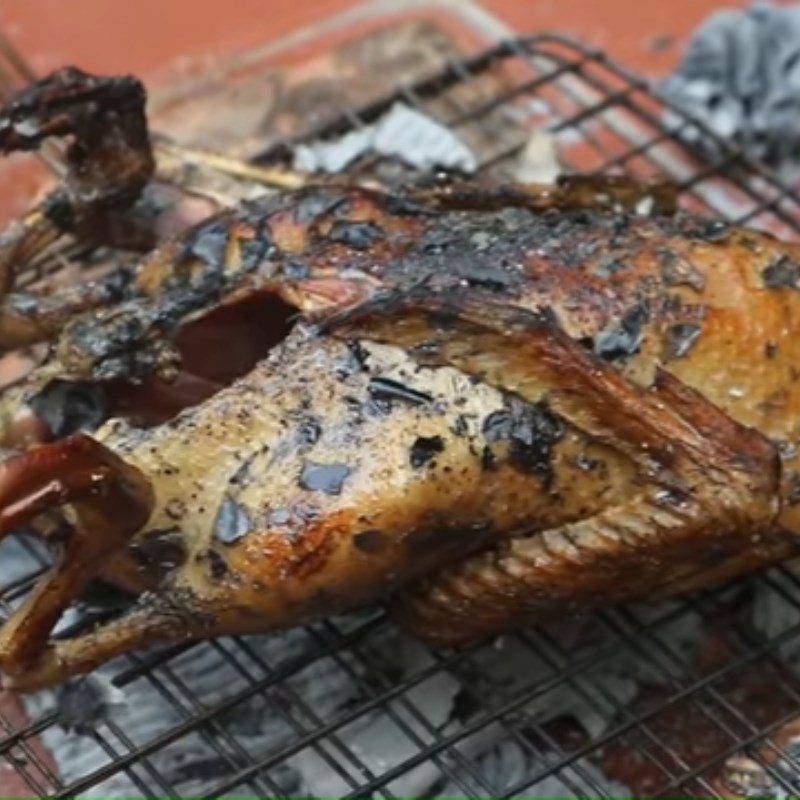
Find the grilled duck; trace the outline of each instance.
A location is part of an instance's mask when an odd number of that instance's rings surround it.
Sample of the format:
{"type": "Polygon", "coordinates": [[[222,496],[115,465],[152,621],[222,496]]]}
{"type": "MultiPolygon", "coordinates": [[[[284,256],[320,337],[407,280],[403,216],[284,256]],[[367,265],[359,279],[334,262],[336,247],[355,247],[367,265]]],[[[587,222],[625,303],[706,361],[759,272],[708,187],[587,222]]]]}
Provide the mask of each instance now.
{"type": "MultiPolygon", "coordinates": [[[[768,235],[675,213],[665,187],[638,187],[624,180],[571,178],[551,187],[442,186],[395,193],[331,184],[268,195],[213,216],[152,252],[124,282],[118,276],[44,297],[5,293],[2,346],[52,341],[50,358],[0,400],[8,458],[0,465],[0,532],[29,527],[61,546],[61,559],[0,630],[0,663],[6,685],[25,691],[49,685],[132,649],[154,643],[285,628],[385,599],[408,630],[434,644],[457,645],[511,626],[628,599],[691,590],[794,555],[800,524],[797,449],[800,395],[800,250],[768,235]],[[96,577],[138,596],[130,611],[83,634],[54,640],[51,630],[65,607],[96,577]],[[240,358],[241,343],[255,339],[255,354],[240,358]]],[[[152,166],[145,137],[95,125],[121,98],[96,100],[108,84],[73,71],[36,85],[0,118],[0,145],[33,147],[48,132],[113,137],[101,150],[140,171],[130,192],[80,193],[65,186],[7,234],[1,246],[8,271],[44,229],[77,230],[125,213],[152,166]]],[[[81,178],[106,184],[113,170],[95,168],[83,148],[81,178]]],[[[134,81],[123,95],[129,115],[141,113],[134,81]]]]}

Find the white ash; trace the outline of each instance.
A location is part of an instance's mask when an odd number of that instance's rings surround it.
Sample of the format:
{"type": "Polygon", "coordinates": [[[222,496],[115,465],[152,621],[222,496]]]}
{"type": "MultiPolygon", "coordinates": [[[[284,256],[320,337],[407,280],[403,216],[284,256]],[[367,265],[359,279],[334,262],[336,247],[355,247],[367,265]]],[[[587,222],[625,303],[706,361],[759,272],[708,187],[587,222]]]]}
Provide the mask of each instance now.
{"type": "Polygon", "coordinates": [[[72,678],[54,690],[56,698],[58,715],[57,720],[62,729],[68,733],[73,732],[87,736],[106,719],[126,706],[125,694],[111,683],[110,679],[97,673],[72,678]]]}
{"type": "Polygon", "coordinates": [[[438,168],[472,174],[477,168],[476,156],[460,139],[441,123],[401,102],[397,102],[381,118],[371,125],[348,133],[337,139],[300,144],[294,149],[294,169],[307,172],[339,173],[359,158],[369,153],[397,159],[423,172],[429,172],[438,168]]]}

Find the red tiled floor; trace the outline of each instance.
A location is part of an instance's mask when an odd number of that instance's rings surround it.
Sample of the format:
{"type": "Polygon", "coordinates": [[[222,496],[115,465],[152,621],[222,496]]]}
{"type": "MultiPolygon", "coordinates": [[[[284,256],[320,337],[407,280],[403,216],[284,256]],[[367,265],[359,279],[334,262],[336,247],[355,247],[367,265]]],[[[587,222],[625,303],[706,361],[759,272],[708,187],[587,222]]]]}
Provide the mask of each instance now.
{"type": "Polygon", "coordinates": [[[550,30],[574,35],[602,49],[624,65],[640,73],[650,76],[662,75],[675,66],[687,37],[708,16],[717,10],[750,5],[743,0],[648,0],[644,3],[632,0],[505,0],[481,0],[481,5],[496,15],[516,31],[550,30]]]}
{"type": "Polygon", "coordinates": [[[76,63],[92,71],[150,73],[178,57],[197,59],[244,50],[282,36],[357,4],[356,0],[239,0],[228,4],[196,0],[24,0],[4,0],[0,9],[0,26],[40,72],[67,63],[76,63]]]}
{"type": "Polygon", "coordinates": [[[483,23],[489,35],[500,33],[504,28],[520,33],[551,29],[569,33],[603,48],[633,69],[653,74],[662,73],[675,63],[686,35],[714,9],[742,5],[742,0],[650,0],[645,4],[631,0],[454,0],[427,3],[378,0],[240,0],[227,6],[206,0],[113,0],[5,0],[0,8],[0,25],[40,71],[69,61],[97,71],[135,71],[146,75],[177,59],[200,60],[254,47],[353,8],[393,11],[445,8],[454,16],[469,17],[477,27],[483,23]]]}

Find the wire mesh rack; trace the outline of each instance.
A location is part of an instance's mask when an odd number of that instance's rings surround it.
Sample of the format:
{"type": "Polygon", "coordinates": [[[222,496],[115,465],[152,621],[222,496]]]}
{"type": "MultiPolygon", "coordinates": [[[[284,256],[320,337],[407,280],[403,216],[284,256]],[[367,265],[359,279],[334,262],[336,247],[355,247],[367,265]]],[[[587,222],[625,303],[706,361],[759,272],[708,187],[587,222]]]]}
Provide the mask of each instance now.
{"type": "MultiPolygon", "coordinates": [[[[0,703],[0,764],[23,780],[31,795],[44,797],[115,796],[171,797],[272,796],[408,797],[413,796],[515,797],[700,796],[796,796],[800,790],[800,578],[787,565],[721,588],[671,602],[621,607],[555,625],[532,627],[459,651],[434,651],[404,637],[379,610],[369,610],[276,636],[231,638],[134,654],[115,660],[95,680],[64,691],[0,703]],[[67,732],[70,703],[102,709],[80,732],[67,732]]],[[[484,53],[448,65],[439,73],[304,133],[305,139],[330,137],[367,125],[399,99],[444,123],[481,153],[481,172],[499,179],[509,176],[533,129],[550,131],[568,168],[584,172],[619,171],[670,178],[679,185],[685,208],[759,227],[788,238],[800,238],[800,194],[794,185],[715,138],[696,121],[662,104],[646,85],[600,53],[553,35],[506,42],[484,53]],[[704,159],[683,144],[689,131],[706,139],[704,159]],[[481,91],[463,91],[480,80],[481,91]]],[[[28,591],[45,561],[36,544],[22,538],[4,542],[0,564],[12,547],[24,569],[0,578],[0,606],[5,614],[28,591]]],[[[295,140],[266,147],[259,161],[284,159],[295,140]]],[[[394,168],[373,160],[360,163],[359,170],[379,171],[394,168]]]]}

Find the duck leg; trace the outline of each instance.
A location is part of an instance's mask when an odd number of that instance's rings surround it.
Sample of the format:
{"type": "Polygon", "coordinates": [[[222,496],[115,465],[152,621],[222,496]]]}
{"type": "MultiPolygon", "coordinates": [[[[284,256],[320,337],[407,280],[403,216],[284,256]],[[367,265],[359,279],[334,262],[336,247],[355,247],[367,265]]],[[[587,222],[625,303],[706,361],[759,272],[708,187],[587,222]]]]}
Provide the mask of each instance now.
{"type": "Polygon", "coordinates": [[[61,658],[62,643],[50,640],[50,634],[62,612],[100,568],[107,557],[120,548],[144,525],[151,511],[153,498],[149,481],[139,470],[126,463],[101,444],[86,436],[77,436],[32,449],[0,464],[0,537],[4,537],[54,507],[64,506],[71,530],[63,541],[60,560],[40,581],[21,606],[13,613],[0,630],[0,668],[5,686],[16,687],[31,681],[58,682],[67,670],[61,658]]]}

